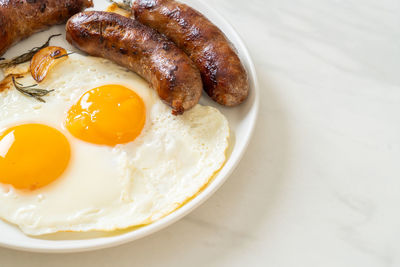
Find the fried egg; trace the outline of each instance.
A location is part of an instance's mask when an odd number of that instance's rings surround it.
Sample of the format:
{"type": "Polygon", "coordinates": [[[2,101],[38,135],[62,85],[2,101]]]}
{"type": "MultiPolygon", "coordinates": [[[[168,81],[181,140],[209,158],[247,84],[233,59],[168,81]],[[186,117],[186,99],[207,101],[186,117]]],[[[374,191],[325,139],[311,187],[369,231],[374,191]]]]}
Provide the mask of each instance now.
{"type": "MultiPolygon", "coordinates": [[[[63,231],[110,231],[151,223],[174,211],[201,190],[224,164],[229,135],[229,127],[226,119],[216,108],[198,105],[181,116],[173,116],[169,107],[161,101],[155,91],[137,75],[104,59],[73,54],[65,61],[57,65],[38,87],[54,91],[43,98],[46,104],[25,95],[13,88],[0,93],[0,218],[17,226],[26,234],[35,236],[63,231]]],[[[24,86],[36,83],[28,74],[17,82],[24,86]]]]}

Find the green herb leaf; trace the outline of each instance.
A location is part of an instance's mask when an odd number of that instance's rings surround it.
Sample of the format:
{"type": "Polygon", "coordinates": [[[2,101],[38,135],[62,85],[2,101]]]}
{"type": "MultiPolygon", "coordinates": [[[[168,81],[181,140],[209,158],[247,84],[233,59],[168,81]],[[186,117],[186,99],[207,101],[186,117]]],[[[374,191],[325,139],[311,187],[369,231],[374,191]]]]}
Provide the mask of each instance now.
{"type": "Polygon", "coordinates": [[[14,58],[11,60],[0,64],[0,68],[6,68],[10,67],[26,62],[30,61],[35,54],[40,50],[44,48],[49,46],[50,42],[51,39],[57,36],[59,36],[62,34],[57,34],[55,35],[51,35],[46,42],[46,43],[39,47],[35,47],[27,52],[19,56],[14,58]]]}
{"type": "Polygon", "coordinates": [[[45,103],[45,100],[41,97],[45,96],[51,92],[55,91],[53,90],[48,90],[36,88],[37,84],[32,85],[28,86],[23,86],[21,83],[17,82],[14,76],[12,76],[12,79],[14,86],[18,91],[27,96],[32,97],[41,102],[45,103]]]}

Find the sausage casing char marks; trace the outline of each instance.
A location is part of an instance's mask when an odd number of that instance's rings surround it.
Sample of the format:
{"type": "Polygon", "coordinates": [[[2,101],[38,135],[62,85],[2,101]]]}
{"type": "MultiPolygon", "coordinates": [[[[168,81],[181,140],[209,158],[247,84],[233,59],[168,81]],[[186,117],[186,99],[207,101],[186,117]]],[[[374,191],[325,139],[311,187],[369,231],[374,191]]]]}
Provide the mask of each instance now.
{"type": "Polygon", "coordinates": [[[13,44],[37,32],[45,29],[50,26],[65,23],[70,17],[84,9],[84,8],[93,6],[92,0],[0,0],[0,56],[4,54],[13,44]]]}
{"type": "Polygon", "coordinates": [[[137,19],[142,23],[155,29],[166,36],[173,41],[182,49],[187,53],[199,69],[201,73],[205,90],[212,99],[221,104],[227,106],[233,106],[241,103],[247,98],[249,90],[249,85],[247,73],[233,47],[221,30],[212,23],[199,12],[184,4],[171,0],[134,0],[132,6],[132,11],[137,19]]]}
{"type": "Polygon", "coordinates": [[[197,104],[201,96],[202,90],[202,83],[200,73],[186,54],[182,51],[172,42],[154,30],[136,21],[114,13],[93,11],[80,13],[74,16],[66,24],[67,40],[72,44],[88,54],[109,59],[137,73],[147,80],[157,92],[162,100],[169,104],[173,109],[173,114],[178,115],[191,108],[197,104]]]}

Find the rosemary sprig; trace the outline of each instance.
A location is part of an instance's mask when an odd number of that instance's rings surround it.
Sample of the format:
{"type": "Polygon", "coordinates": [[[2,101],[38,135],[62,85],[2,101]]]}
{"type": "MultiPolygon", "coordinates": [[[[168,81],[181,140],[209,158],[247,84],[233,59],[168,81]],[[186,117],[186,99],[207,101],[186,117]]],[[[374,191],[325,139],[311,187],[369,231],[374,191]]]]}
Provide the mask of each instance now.
{"type": "Polygon", "coordinates": [[[48,39],[43,45],[39,47],[35,47],[27,52],[19,56],[14,58],[11,60],[0,64],[0,68],[5,68],[12,67],[19,64],[30,61],[35,54],[40,50],[44,48],[49,46],[50,42],[51,39],[57,36],[59,36],[62,34],[54,34],[56,35],[51,35],[48,39]]]}
{"type": "Polygon", "coordinates": [[[41,97],[45,96],[51,92],[55,91],[53,90],[48,90],[36,88],[37,84],[32,85],[28,86],[24,86],[20,83],[16,81],[14,76],[12,76],[12,81],[14,86],[18,91],[27,96],[32,97],[41,102],[45,103],[45,100],[41,97]]]}

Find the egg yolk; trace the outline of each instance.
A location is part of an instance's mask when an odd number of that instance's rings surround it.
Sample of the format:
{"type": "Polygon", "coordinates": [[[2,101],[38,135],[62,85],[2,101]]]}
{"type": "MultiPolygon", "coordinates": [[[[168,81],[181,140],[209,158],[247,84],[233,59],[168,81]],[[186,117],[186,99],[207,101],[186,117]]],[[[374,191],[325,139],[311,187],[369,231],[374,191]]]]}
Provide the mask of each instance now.
{"type": "Polygon", "coordinates": [[[56,129],[40,124],[25,124],[10,128],[0,134],[0,183],[12,185],[15,188],[25,190],[34,190],[46,186],[60,177],[65,170],[70,160],[70,146],[65,136],[56,129]]]}
{"type": "Polygon", "coordinates": [[[65,124],[70,133],[77,138],[84,141],[95,144],[113,146],[130,142],[136,139],[140,134],[144,126],[146,117],[146,110],[143,100],[133,91],[121,85],[105,85],[91,90],[82,95],[78,102],[68,111],[67,118],[65,124]]]}

